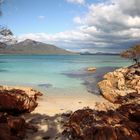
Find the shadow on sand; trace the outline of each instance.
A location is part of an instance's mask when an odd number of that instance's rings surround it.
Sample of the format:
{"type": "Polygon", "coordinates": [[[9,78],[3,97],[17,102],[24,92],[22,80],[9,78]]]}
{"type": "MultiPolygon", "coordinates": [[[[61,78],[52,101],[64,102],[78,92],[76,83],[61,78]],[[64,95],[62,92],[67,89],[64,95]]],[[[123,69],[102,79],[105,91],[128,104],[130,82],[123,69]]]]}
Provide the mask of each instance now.
{"type": "Polygon", "coordinates": [[[65,116],[60,114],[56,114],[55,116],[47,116],[49,115],[34,113],[36,114],[27,114],[24,116],[30,127],[29,128],[28,130],[27,128],[27,135],[25,139],[26,140],[66,140],[66,139],[62,134],[63,128],[62,130],[64,122],[66,122],[68,119],[69,118],[65,116]]]}

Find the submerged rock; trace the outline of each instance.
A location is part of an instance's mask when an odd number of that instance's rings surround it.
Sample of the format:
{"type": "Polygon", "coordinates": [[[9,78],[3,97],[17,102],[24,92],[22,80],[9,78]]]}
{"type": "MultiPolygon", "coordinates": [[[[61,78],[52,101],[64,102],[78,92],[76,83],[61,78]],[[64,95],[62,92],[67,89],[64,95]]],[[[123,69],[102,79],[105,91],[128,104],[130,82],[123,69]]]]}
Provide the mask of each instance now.
{"type": "Polygon", "coordinates": [[[87,71],[91,72],[95,72],[96,70],[96,68],[94,67],[91,67],[87,68],[87,71]]]}

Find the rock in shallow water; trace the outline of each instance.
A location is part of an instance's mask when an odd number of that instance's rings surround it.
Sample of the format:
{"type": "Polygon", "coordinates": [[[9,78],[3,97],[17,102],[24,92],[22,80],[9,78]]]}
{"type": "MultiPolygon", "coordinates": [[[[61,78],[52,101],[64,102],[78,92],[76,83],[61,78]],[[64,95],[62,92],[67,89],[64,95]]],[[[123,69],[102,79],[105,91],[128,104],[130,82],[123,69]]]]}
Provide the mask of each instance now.
{"type": "Polygon", "coordinates": [[[96,70],[96,68],[94,67],[91,67],[87,68],[87,71],[91,72],[95,72],[96,70]]]}

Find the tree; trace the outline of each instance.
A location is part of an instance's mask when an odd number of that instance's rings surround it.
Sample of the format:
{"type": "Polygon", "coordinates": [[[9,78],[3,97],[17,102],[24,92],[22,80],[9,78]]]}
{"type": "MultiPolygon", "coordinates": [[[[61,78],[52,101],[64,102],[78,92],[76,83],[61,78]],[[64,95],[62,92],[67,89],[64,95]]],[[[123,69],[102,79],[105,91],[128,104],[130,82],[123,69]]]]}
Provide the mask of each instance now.
{"type": "Polygon", "coordinates": [[[7,36],[11,35],[12,37],[13,34],[11,30],[6,27],[2,26],[0,26],[0,35],[5,36],[7,36]]]}
{"type": "Polygon", "coordinates": [[[16,39],[15,39],[11,30],[6,27],[2,26],[0,26],[0,42],[6,43],[7,44],[11,44],[16,43],[16,39]]]}
{"type": "Polygon", "coordinates": [[[140,62],[140,44],[136,45],[135,46],[130,48],[130,49],[127,50],[122,52],[120,55],[125,58],[133,60],[136,64],[140,64],[139,60],[140,62]]]}
{"type": "MultiPolygon", "coordinates": [[[[3,47],[3,44],[8,44],[6,45],[10,44],[13,44],[17,42],[13,35],[12,31],[5,26],[1,26],[0,24],[0,46],[3,47]]],[[[1,5],[3,4],[4,0],[0,0],[0,16],[2,16],[1,5]]]]}

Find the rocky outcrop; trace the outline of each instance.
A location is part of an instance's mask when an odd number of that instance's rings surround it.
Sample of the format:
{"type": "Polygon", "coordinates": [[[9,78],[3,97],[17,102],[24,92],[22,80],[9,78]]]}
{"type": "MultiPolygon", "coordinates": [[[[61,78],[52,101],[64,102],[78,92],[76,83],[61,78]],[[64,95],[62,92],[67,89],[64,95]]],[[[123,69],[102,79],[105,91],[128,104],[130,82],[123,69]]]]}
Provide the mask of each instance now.
{"type": "Polygon", "coordinates": [[[140,105],[136,104],[128,104],[122,106],[115,110],[110,110],[106,112],[104,111],[100,111],[89,109],[85,109],[79,110],[73,113],[70,117],[69,121],[65,125],[65,129],[63,133],[68,139],[75,140],[130,140],[139,140],[140,138],[140,105]]]}
{"type": "Polygon", "coordinates": [[[39,95],[41,95],[41,93],[29,88],[15,88],[11,87],[1,86],[0,89],[0,111],[4,112],[13,113],[18,113],[16,114],[23,113],[28,112],[28,113],[32,111],[36,108],[38,104],[37,104],[36,100],[39,95]]]}
{"type": "Polygon", "coordinates": [[[90,109],[88,108],[75,111],[69,118],[69,121],[64,125],[65,129],[64,128],[63,134],[70,140],[139,140],[140,138],[140,67],[139,65],[135,65],[127,68],[121,68],[116,70],[112,72],[110,72],[105,75],[104,76],[104,80],[98,83],[100,90],[102,94],[109,102],[101,103],[103,104],[97,103],[95,106],[96,109],[90,109]]]}
{"type": "Polygon", "coordinates": [[[34,89],[29,87],[25,87],[13,86],[2,86],[4,85],[0,86],[0,91],[6,90],[10,91],[8,90],[20,90],[24,92],[25,92],[25,94],[29,96],[29,97],[35,99],[33,100],[37,100],[38,97],[44,95],[42,93],[34,89]]]}
{"type": "Polygon", "coordinates": [[[26,94],[25,93],[25,92],[21,90],[17,90],[13,89],[14,90],[4,90],[0,91],[0,111],[3,112],[13,113],[16,114],[14,113],[18,114],[21,113],[30,112],[34,110],[37,106],[38,105],[36,101],[32,98],[31,98],[26,94]]]}
{"type": "Polygon", "coordinates": [[[20,117],[15,117],[8,115],[4,113],[0,113],[0,139],[3,140],[22,140],[25,136],[26,129],[24,128],[26,128],[26,124],[24,119],[20,117]]]}
{"type": "Polygon", "coordinates": [[[110,72],[104,75],[104,80],[98,83],[98,85],[102,95],[109,101],[114,103],[118,101],[118,98],[125,96],[131,93],[136,93],[140,94],[140,67],[139,65],[135,65],[127,68],[121,68],[116,70],[112,72],[110,72]]]}
{"type": "Polygon", "coordinates": [[[26,124],[24,119],[20,117],[15,117],[7,115],[3,113],[0,113],[0,135],[1,133],[0,138],[2,140],[22,140],[25,136],[25,132],[26,124]]]}
{"type": "Polygon", "coordinates": [[[30,126],[26,123],[24,117],[23,119],[20,115],[24,113],[29,113],[34,110],[37,106],[37,98],[42,95],[41,93],[31,88],[19,87],[1,86],[0,87],[0,140],[21,140],[25,137],[26,131],[26,129],[30,129],[30,126]]]}

